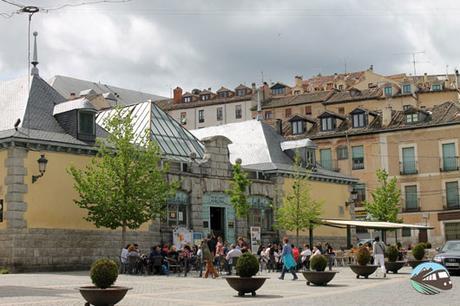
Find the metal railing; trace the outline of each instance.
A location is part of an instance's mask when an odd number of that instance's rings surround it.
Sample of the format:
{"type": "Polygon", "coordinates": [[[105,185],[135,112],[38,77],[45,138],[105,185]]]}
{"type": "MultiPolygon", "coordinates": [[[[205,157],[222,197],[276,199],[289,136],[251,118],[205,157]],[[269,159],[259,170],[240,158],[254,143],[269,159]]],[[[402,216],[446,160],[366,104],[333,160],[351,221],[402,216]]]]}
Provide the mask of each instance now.
{"type": "Polygon", "coordinates": [[[440,171],[443,172],[455,171],[459,170],[459,166],[458,157],[444,157],[440,158],[440,171]]]}
{"type": "Polygon", "coordinates": [[[400,164],[400,174],[403,175],[409,175],[418,174],[417,163],[416,161],[401,161],[400,164]]]}
{"type": "Polygon", "coordinates": [[[333,159],[329,160],[323,160],[319,162],[317,162],[317,165],[319,165],[323,168],[327,170],[333,171],[336,172],[340,172],[340,168],[338,166],[338,161],[336,160],[332,160],[333,159]]]}

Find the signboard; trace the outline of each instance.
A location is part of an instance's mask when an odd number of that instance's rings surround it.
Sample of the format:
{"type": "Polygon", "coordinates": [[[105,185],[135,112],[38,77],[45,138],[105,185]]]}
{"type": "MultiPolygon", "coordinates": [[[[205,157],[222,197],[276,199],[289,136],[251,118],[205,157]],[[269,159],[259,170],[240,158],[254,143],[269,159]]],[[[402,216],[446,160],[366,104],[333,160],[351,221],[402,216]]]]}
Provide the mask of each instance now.
{"type": "Polygon", "coordinates": [[[261,228],[259,227],[250,227],[251,248],[252,253],[256,254],[261,244],[261,228]]]}
{"type": "Polygon", "coordinates": [[[173,230],[173,243],[176,247],[178,249],[182,249],[185,245],[189,245],[191,246],[193,242],[193,231],[187,229],[182,227],[173,230]]]}
{"type": "Polygon", "coordinates": [[[199,246],[201,243],[203,239],[203,233],[201,232],[193,232],[193,241],[195,245],[199,246]]]}

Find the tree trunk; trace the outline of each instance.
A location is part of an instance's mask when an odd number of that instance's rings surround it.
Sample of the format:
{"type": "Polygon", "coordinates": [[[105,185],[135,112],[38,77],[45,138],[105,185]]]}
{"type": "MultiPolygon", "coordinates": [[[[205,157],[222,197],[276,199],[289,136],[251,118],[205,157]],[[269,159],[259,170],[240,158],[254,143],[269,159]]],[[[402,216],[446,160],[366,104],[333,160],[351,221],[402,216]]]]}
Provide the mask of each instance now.
{"type": "Polygon", "coordinates": [[[296,247],[299,247],[299,230],[297,227],[296,232],[296,247]]]}
{"type": "Polygon", "coordinates": [[[313,228],[311,225],[309,228],[309,240],[310,248],[314,247],[313,246],[313,228]]]}
{"type": "Polygon", "coordinates": [[[121,241],[122,239],[121,244],[122,244],[121,248],[124,248],[126,245],[126,225],[123,225],[122,228],[122,234],[121,241]]]}

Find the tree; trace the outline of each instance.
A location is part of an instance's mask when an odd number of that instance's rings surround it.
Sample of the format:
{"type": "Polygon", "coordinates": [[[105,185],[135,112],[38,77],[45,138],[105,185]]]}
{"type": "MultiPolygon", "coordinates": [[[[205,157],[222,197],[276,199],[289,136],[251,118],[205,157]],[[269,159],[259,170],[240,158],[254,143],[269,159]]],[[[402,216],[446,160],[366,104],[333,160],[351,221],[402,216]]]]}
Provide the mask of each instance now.
{"type": "Polygon", "coordinates": [[[236,216],[241,218],[248,216],[250,206],[248,202],[247,195],[247,188],[251,185],[251,181],[247,177],[247,173],[242,169],[241,165],[241,161],[239,158],[232,167],[232,177],[230,187],[226,192],[230,197],[230,201],[235,210],[236,216]]]}
{"type": "Polygon", "coordinates": [[[312,230],[319,224],[323,203],[315,200],[311,198],[308,178],[309,176],[309,172],[301,167],[301,159],[299,154],[297,151],[294,158],[294,174],[292,188],[290,192],[284,196],[282,206],[277,209],[276,214],[276,226],[282,229],[296,232],[296,244],[299,245],[299,232],[306,229],[310,229],[310,244],[312,244],[312,230]]]}
{"type": "Polygon", "coordinates": [[[364,206],[371,219],[376,221],[395,222],[399,222],[398,217],[400,206],[400,191],[397,186],[397,181],[396,176],[389,180],[387,171],[383,169],[378,169],[376,175],[380,185],[372,194],[372,202],[365,201],[364,206]]]}
{"type": "Polygon", "coordinates": [[[79,207],[87,210],[86,220],[95,224],[96,227],[104,227],[112,229],[122,228],[122,245],[126,245],[126,229],[137,229],[144,223],[161,215],[168,199],[173,195],[176,187],[176,182],[168,182],[167,178],[168,164],[161,161],[161,153],[157,144],[149,137],[150,131],[138,137],[135,133],[132,124],[132,119],[129,112],[117,107],[114,116],[109,116],[103,124],[110,135],[104,140],[98,139],[98,153],[84,169],[79,169],[72,165],[67,171],[74,179],[74,187],[79,195],[79,199],[73,200],[79,207]]]}

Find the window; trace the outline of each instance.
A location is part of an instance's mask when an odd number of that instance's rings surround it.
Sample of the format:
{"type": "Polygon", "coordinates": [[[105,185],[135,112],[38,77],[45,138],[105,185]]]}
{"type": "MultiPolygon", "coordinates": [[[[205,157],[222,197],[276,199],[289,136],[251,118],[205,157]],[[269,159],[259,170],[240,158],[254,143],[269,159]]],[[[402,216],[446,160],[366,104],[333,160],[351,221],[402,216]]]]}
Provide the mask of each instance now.
{"type": "Polygon", "coordinates": [[[204,114],[204,110],[199,110],[198,113],[198,119],[199,123],[203,123],[205,121],[204,114]]]}
{"type": "Polygon", "coordinates": [[[320,163],[323,168],[328,170],[332,170],[332,158],[331,149],[320,149],[320,163]]]}
{"type": "Polygon", "coordinates": [[[456,153],[456,148],[455,143],[444,143],[446,144],[442,144],[442,161],[441,170],[444,171],[454,171],[458,170],[458,167],[456,153]]]}
{"type": "Polygon", "coordinates": [[[90,112],[87,112],[79,111],[78,130],[79,134],[88,135],[95,135],[95,117],[94,113],[90,112]]]}
{"type": "Polygon", "coordinates": [[[356,201],[357,203],[361,203],[365,201],[366,199],[366,188],[365,184],[357,184],[355,185],[354,185],[353,189],[356,193],[356,201]]]}
{"type": "Polygon", "coordinates": [[[441,84],[434,84],[431,86],[431,90],[434,91],[441,91],[442,89],[442,88],[441,84]]]}
{"type": "Polygon", "coordinates": [[[347,146],[340,146],[336,148],[337,154],[337,160],[344,160],[348,159],[348,150],[347,146]]]}
{"type": "Polygon", "coordinates": [[[302,92],[300,90],[296,90],[292,93],[294,93],[294,95],[298,95],[302,92]]]}
{"type": "Polygon", "coordinates": [[[412,105],[406,105],[408,104],[404,105],[403,106],[403,111],[404,111],[408,110],[412,108],[412,105]]]}
{"type": "Polygon", "coordinates": [[[405,186],[404,190],[405,194],[405,210],[408,211],[413,210],[418,210],[418,206],[417,185],[407,185],[409,186],[405,186]]]}
{"type": "Polygon", "coordinates": [[[239,96],[245,96],[246,94],[246,89],[239,89],[236,91],[236,95],[239,96]]]}
{"type": "Polygon", "coordinates": [[[250,208],[251,223],[252,226],[259,226],[259,228],[262,224],[262,219],[261,210],[257,208],[252,208],[251,210],[250,208]]]}
{"type": "Polygon", "coordinates": [[[416,174],[417,172],[416,162],[415,153],[415,148],[413,147],[405,147],[407,148],[402,148],[402,152],[401,150],[402,155],[401,174],[416,174]]]}
{"type": "Polygon", "coordinates": [[[207,95],[201,95],[201,99],[202,101],[206,101],[210,99],[210,95],[206,94],[207,95]]]}
{"type": "Polygon", "coordinates": [[[352,169],[355,170],[364,169],[364,150],[363,146],[353,146],[352,149],[352,169]]]}
{"type": "Polygon", "coordinates": [[[343,88],[343,85],[339,85],[338,88],[339,90],[343,90],[344,86],[343,88]]]}
{"type": "Polygon", "coordinates": [[[242,117],[242,109],[241,105],[236,105],[235,108],[235,118],[237,119],[241,119],[242,117]]]}
{"type": "Polygon", "coordinates": [[[291,108],[287,108],[286,110],[285,108],[285,117],[287,118],[291,117],[292,113],[292,112],[291,108]]]}
{"type": "Polygon", "coordinates": [[[183,97],[183,102],[186,103],[192,102],[192,97],[190,96],[185,96],[187,97],[183,97]]]}
{"type": "Polygon", "coordinates": [[[285,88],[283,87],[281,88],[274,88],[271,90],[273,95],[283,95],[285,92],[285,88]]]}
{"type": "Polygon", "coordinates": [[[454,223],[449,222],[444,224],[445,230],[445,239],[448,240],[456,240],[460,239],[460,222],[452,222],[454,223]]]}
{"type": "Polygon", "coordinates": [[[404,84],[402,87],[402,91],[404,94],[411,93],[411,85],[409,84],[404,84]]]}
{"type": "Polygon", "coordinates": [[[366,114],[364,113],[357,113],[352,115],[352,122],[353,128],[361,128],[366,126],[366,114]]]}
{"type": "Polygon", "coordinates": [[[273,114],[272,111],[267,111],[264,113],[264,117],[267,121],[267,119],[271,119],[273,118],[273,114]]]}
{"type": "Polygon", "coordinates": [[[219,98],[225,98],[229,97],[229,92],[227,91],[223,91],[218,93],[219,98]]]}
{"type": "Polygon", "coordinates": [[[223,108],[221,107],[217,107],[216,112],[216,117],[217,121],[222,121],[223,119],[223,108]]]}
{"type": "Polygon", "coordinates": [[[321,119],[321,131],[330,131],[335,129],[335,126],[336,122],[335,118],[331,117],[326,117],[321,119]]]}
{"type": "Polygon", "coordinates": [[[305,106],[305,115],[312,115],[312,107],[310,106],[305,106]]]}
{"type": "Polygon", "coordinates": [[[179,226],[187,226],[187,219],[188,215],[187,212],[188,200],[189,202],[188,194],[182,191],[177,191],[175,196],[167,201],[167,212],[166,219],[168,226],[174,227],[179,226]]]}
{"type": "Polygon", "coordinates": [[[402,228],[402,237],[411,237],[411,229],[409,228],[402,228]]]}
{"type": "Polygon", "coordinates": [[[411,124],[409,123],[414,123],[418,122],[418,113],[414,113],[410,114],[406,114],[406,123],[411,124]]]}
{"type": "Polygon", "coordinates": [[[452,182],[447,182],[445,183],[446,191],[446,204],[447,208],[459,208],[460,204],[459,199],[459,194],[458,181],[454,181],[452,182]]]}
{"type": "Polygon", "coordinates": [[[386,86],[388,87],[384,87],[384,95],[387,96],[392,96],[392,87],[390,86],[386,86]]]}
{"type": "Polygon", "coordinates": [[[345,112],[345,111],[344,107],[339,107],[338,110],[339,115],[340,114],[344,114],[345,112]]]}
{"type": "Polygon", "coordinates": [[[291,121],[292,133],[294,135],[303,134],[305,131],[305,122],[302,120],[291,121]]]}
{"type": "Polygon", "coordinates": [[[187,124],[186,113],[187,112],[181,112],[180,115],[180,122],[182,125],[186,125],[187,124]]]}

